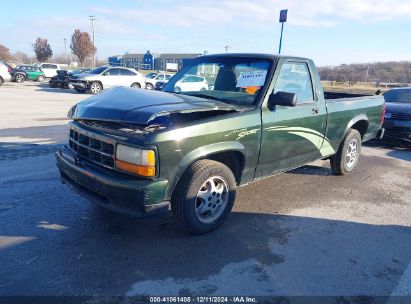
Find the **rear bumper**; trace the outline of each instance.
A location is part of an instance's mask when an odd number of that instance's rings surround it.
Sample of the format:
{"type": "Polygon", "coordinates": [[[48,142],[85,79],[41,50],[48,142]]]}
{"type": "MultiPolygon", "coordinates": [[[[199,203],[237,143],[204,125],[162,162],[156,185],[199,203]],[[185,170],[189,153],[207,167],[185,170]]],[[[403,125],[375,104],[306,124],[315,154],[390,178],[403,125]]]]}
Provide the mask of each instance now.
{"type": "Polygon", "coordinates": [[[406,143],[411,145],[411,130],[407,131],[400,131],[393,129],[387,129],[385,132],[383,139],[383,140],[396,141],[406,143]]]}
{"type": "Polygon", "coordinates": [[[409,144],[411,144],[411,122],[409,121],[387,121],[384,123],[385,131],[383,140],[393,141],[397,141],[409,144]]]}
{"type": "Polygon", "coordinates": [[[167,180],[147,180],[139,179],[96,166],[92,164],[77,159],[74,153],[65,147],[56,152],[56,162],[61,174],[62,181],[85,198],[101,206],[116,212],[122,213],[138,217],[143,217],[155,215],[161,215],[167,213],[169,208],[169,202],[163,202],[168,184],[167,180]],[[76,163],[72,163],[75,158],[76,163]]]}

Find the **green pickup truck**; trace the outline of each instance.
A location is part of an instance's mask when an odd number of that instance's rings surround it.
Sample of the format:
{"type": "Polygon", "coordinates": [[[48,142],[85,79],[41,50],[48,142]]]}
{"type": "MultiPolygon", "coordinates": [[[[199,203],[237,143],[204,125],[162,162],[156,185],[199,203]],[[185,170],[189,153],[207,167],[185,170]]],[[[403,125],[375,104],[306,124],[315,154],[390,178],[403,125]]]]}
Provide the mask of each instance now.
{"type": "Polygon", "coordinates": [[[85,197],[111,210],[137,216],[166,213],[170,209],[189,232],[196,234],[206,233],[216,228],[226,219],[234,204],[237,187],[265,177],[299,167],[318,159],[329,159],[332,171],[339,176],[351,173],[358,163],[362,142],[381,136],[385,105],[382,96],[366,96],[337,93],[324,93],[313,61],[309,59],[265,54],[225,54],[204,56],[193,59],[168,82],[161,91],[144,90],[122,87],[116,87],[89,98],[73,106],[68,112],[70,132],[67,145],[56,153],[57,164],[63,181],[85,197]]]}

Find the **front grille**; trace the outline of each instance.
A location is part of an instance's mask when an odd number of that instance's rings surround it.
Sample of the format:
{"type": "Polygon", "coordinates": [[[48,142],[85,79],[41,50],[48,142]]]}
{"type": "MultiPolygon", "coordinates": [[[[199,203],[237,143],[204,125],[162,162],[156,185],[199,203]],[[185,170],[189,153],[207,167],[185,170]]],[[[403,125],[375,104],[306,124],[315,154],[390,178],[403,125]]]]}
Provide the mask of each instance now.
{"type": "Polygon", "coordinates": [[[400,120],[409,121],[411,120],[411,114],[403,113],[391,113],[391,117],[390,119],[400,120]]]}
{"type": "Polygon", "coordinates": [[[92,137],[86,135],[72,128],[71,127],[69,137],[69,146],[72,151],[76,153],[80,156],[94,163],[110,168],[114,168],[114,145],[92,137]]]}

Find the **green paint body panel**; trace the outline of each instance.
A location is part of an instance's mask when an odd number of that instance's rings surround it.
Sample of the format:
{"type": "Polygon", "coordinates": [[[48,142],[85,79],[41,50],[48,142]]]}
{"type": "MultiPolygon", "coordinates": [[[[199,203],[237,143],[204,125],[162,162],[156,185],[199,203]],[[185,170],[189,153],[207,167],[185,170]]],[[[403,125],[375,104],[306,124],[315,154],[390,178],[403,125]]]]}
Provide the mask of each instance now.
{"type": "Polygon", "coordinates": [[[33,80],[38,80],[36,79],[40,76],[44,76],[45,77],[44,73],[40,71],[26,71],[28,79],[33,80]]]}
{"type": "Polygon", "coordinates": [[[148,134],[139,136],[135,135],[115,141],[144,148],[155,148],[157,152],[157,162],[158,175],[154,180],[168,181],[163,184],[166,190],[162,189],[163,201],[169,201],[174,188],[185,171],[196,160],[207,158],[218,153],[235,152],[245,160],[239,184],[245,184],[251,181],[298,167],[315,160],[325,158],[336,153],[347,131],[357,123],[366,126],[363,140],[374,138],[381,128],[384,105],[384,98],[369,96],[363,97],[329,100],[325,100],[319,77],[313,62],[309,59],[278,56],[273,56],[273,70],[267,77],[271,77],[268,88],[259,105],[252,109],[241,112],[230,112],[188,122],[179,127],[174,126],[148,134]],[[282,64],[289,61],[303,62],[308,65],[313,85],[314,102],[299,104],[295,107],[276,106],[274,110],[269,110],[267,104],[270,94],[273,90],[282,64]]]}

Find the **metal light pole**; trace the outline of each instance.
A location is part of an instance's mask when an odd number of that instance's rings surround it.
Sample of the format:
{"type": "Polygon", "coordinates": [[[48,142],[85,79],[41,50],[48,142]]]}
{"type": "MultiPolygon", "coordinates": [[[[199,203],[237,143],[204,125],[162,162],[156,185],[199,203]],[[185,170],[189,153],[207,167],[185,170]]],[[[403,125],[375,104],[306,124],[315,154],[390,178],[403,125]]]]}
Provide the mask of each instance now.
{"type": "Polygon", "coordinates": [[[282,45],[283,31],[284,27],[284,23],[288,21],[287,20],[288,9],[283,9],[285,10],[281,10],[280,13],[279,21],[282,25],[281,26],[281,32],[280,36],[279,49],[278,54],[281,54],[282,45]]]}
{"type": "MultiPolygon", "coordinates": [[[[96,20],[95,16],[89,16],[89,20],[91,21],[92,29],[92,39],[93,47],[95,47],[95,20],[96,20]]],[[[96,55],[94,52],[93,57],[93,69],[96,65],[96,55]]]]}
{"type": "Polygon", "coordinates": [[[67,65],[67,57],[66,42],[66,38],[64,38],[64,48],[65,62],[67,65]]]}

